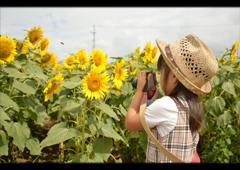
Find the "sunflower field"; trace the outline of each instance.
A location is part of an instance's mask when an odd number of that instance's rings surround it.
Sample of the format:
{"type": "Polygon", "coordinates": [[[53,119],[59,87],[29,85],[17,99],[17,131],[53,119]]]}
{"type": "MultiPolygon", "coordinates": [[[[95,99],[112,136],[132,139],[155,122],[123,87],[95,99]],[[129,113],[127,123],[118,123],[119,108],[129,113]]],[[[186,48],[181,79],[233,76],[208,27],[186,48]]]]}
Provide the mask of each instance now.
{"type": "MultiPolygon", "coordinates": [[[[115,62],[107,63],[108,54],[97,48],[92,50],[91,54],[87,54],[85,50],[81,49],[66,56],[63,61],[58,61],[58,57],[47,48],[50,42],[49,37],[44,37],[43,28],[34,26],[30,30],[26,30],[26,35],[22,40],[1,35],[0,40],[0,162],[7,163],[19,162],[24,159],[28,162],[57,162],[61,163],[104,162],[145,162],[147,136],[144,130],[139,132],[130,132],[125,129],[125,119],[128,108],[136,91],[132,87],[131,80],[136,79],[139,70],[152,70],[156,72],[158,82],[160,77],[156,64],[158,48],[148,41],[142,52],[139,45],[133,52],[123,57],[111,57],[115,62]],[[51,155],[46,155],[45,151],[52,149],[51,155]],[[50,122],[50,127],[45,123],[50,122]]],[[[222,57],[218,59],[219,71],[210,81],[213,90],[208,94],[201,97],[205,113],[204,117],[205,127],[200,128],[200,139],[198,147],[198,153],[202,162],[240,162],[240,57],[235,54],[239,42],[235,41],[231,49],[224,50],[222,57]]],[[[158,84],[160,91],[158,98],[165,95],[158,84]]]]}

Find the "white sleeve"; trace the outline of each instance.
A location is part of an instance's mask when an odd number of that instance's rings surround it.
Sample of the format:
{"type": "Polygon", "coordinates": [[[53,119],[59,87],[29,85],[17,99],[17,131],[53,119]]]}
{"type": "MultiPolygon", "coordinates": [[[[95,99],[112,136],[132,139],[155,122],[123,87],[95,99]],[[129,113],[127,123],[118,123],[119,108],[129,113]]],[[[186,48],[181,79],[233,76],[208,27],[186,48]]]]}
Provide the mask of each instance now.
{"type": "Polygon", "coordinates": [[[173,99],[168,96],[165,96],[161,98],[154,101],[150,106],[146,107],[145,114],[146,120],[149,127],[152,128],[156,126],[156,127],[158,131],[161,136],[164,136],[173,130],[177,123],[178,113],[178,109],[176,104],[173,99]]]}

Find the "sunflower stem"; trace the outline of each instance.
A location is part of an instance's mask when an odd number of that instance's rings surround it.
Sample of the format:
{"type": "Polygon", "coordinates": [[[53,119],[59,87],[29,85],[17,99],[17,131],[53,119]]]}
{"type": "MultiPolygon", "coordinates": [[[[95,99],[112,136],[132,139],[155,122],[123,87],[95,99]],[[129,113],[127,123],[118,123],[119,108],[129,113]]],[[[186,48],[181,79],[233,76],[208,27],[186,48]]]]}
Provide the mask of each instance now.
{"type": "Polygon", "coordinates": [[[87,108],[86,110],[87,106],[87,99],[85,99],[84,108],[84,110],[83,115],[84,113],[83,118],[83,123],[82,136],[82,140],[81,155],[85,154],[84,153],[84,149],[85,141],[84,137],[85,127],[85,122],[87,111],[86,112],[87,108]]]}
{"type": "MultiPolygon", "coordinates": [[[[98,123],[98,130],[100,128],[100,124],[102,115],[102,111],[100,111],[100,113],[98,123]]],[[[99,133],[97,131],[97,137],[99,137],[99,133]]]]}
{"type": "Polygon", "coordinates": [[[73,89],[74,91],[73,96],[74,98],[74,102],[75,100],[75,88],[73,89]]]}

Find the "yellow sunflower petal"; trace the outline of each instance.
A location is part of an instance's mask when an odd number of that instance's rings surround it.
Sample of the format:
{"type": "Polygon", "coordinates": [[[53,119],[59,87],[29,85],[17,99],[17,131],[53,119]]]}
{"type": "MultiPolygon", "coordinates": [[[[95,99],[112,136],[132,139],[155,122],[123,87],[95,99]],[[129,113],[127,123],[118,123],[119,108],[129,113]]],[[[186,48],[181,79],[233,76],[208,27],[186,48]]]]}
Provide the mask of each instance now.
{"type": "Polygon", "coordinates": [[[78,67],[82,68],[84,70],[88,67],[88,63],[89,59],[87,54],[84,48],[83,50],[79,50],[75,55],[76,56],[76,60],[79,62],[78,67]]]}
{"type": "Polygon", "coordinates": [[[45,92],[45,98],[44,102],[48,101],[50,99],[50,95],[52,94],[56,94],[57,90],[59,90],[62,86],[62,85],[55,82],[64,82],[63,74],[62,73],[58,73],[53,79],[51,79],[45,88],[43,92],[44,94],[45,92]]]}
{"type": "Polygon", "coordinates": [[[99,50],[98,47],[96,51],[95,47],[91,54],[91,59],[93,63],[93,67],[97,67],[100,71],[104,71],[106,69],[107,63],[107,58],[105,54],[104,54],[102,50],[99,50]]]}
{"type": "Polygon", "coordinates": [[[124,66],[125,62],[124,60],[119,61],[121,62],[117,62],[117,67],[115,68],[113,72],[115,75],[114,79],[113,80],[114,86],[119,89],[120,89],[123,84],[122,81],[126,81],[127,75],[128,77],[127,70],[128,69],[124,69],[123,71],[122,67],[124,66]]]}
{"type": "Polygon", "coordinates": [[[63,63],[64,61],[64,66],[69,69],[72,69],[76,66],[72,63],[78,63],[78,62],[75,58],[75,57],[70,55],[69,57],[65,57],[63,63]]]}
{"type": "Polygon", "coordinates": [[[39,44],[37,43],[43,39],[43,35],[44,33],[42,28],[41,30],[41,26],[37,26],[39,27],[37,29],[35,25],[28,31],[27,30],[28,35],[27,33],[26,37],[28,41],[31,45],[33,47],[37,44],[39,44]]]}
{"type": "MultiPolygon", "coordinates": [[[[10,40],[10,38],[3,35],[0,38],[0,58],[5,60],[9,62],[14,60],[14,56],[17,54],[16,51],[16,44],[12,38],[10,40]]],[[[0,60],[0,64],[4,64],[7,63],[2,60],[0,60]]]]}
{"type": "Polygon", "coordinates": [[[97,67],[93,67],[91,70],[91,72],[87,74],[85,78],[81,82],[83,86],[82,87],[82,91],[87,99],[91,99],[91,100],[95,98],[95,99],[99,99],[104,97],[104,92],[107,93],[108,91],[108,83],[109,77],[105,72],[98,76],[99,70],[97,67]]]}

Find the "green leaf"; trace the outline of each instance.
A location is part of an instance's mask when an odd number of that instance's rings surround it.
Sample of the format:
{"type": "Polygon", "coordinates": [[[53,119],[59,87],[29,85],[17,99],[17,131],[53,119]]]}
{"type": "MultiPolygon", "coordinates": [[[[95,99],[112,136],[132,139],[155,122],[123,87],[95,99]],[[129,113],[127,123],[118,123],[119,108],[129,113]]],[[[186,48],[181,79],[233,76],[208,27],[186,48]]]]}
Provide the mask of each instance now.
{"type": "Polygon", "coordinates": [[[139,132],[138,131],[136,132],[130,132],[128,136],[128,138],[139,138],[139,132]]]}
{"type": "Polygon", "coordinates": [[[206,102],[205,104],[207,109],[210,113],[211,114],[216,117],[218,117],[221,113],[225,106],[225,102],[223,98],[221,97],[217,98],[217,97],[213,98],[209,98],[206,102]]]}
{"type": "Polygon", "coordinates": [[[240,101],[239,100],[235,100],[235,102],[233,106],[233,107],[237,114],[240,114],[240,101]]]}
{"type": "Polygon", "coordinates": [[[80,82],[81,80],[77,74],[76,76],[75,76],[71,78],[67,81],[63,82],[58,82],[56,83],[61,84],[65,87],[69,89],[73,89],[75,87],[80,85],[80,82]]]}
{"type": "Polygon", "coordinates": [[[119,106],[119,107],[121,111],[122,115],[124,115],[126,118],[127,111],[126,110],[122,105],[121,103],[119,106]]]}
{"type": "Polygon", "coordinates": [[[234,71],[232,67],[228,65],[221,65],[221,69],[222,68],[228,71],[233,72],[234,71]]]}
{"type": "Polygon", "coordinates": [[[8,73],[8,77],[21,78],[25,77],[27,75],[24,73],[20,73],[22,72],[18,71],[18,69],[10,67],[6,67],[2,69],[7,73],[8,73]]]}
{"type": "Polygon", "coordinates": [[[35,62],[31,62],[29,59],[27,63],[23,68],[23,69],[25,73],[30,75],[43,74],[43,69],[35,62]]]}
{"type": "Polygon", "coordinates": [[[2,121],[7,120],[11,120],[9,117],[2,108],[1,106],[0,108],[0,114],[1,112],[0,117],[0,126],[2,123],[2,121]]]}
{"type": "Polygon", "coordinates": [[[107,161],[108,157],[109,158],[111,150],[112,150],[113,142],[111,138],[100,138],[98,137],[94,139],[93,144],[93,148],[95,155],[96,155],[100,156],[103,160],[107,161]]]}
{"type": "Polygon", "coordinates": [[[8,156],[8,146],[9,140],[7,135],[4,131],[0,130],[0,156],[4,155],[8,156]]]}
{"type": "Polygon", "coordinates": [[[31,119],[35,120],[37,124],[44,125],[45,118],[48,116],[46,112],[45,106],[40,103],[39,100],[31,96],[29,97],[23,97],[22,100],[19,101],[19,106],[25,108],[25,109],[28,113],[31,118],[31,119]]]}
{"type": "Polygon", "coordinates": [[[236,78],[233,80],[233,82],[236,86],[240,88],[240,79],[236,78]]]}
{"type": "Polygon", "coordinates": [[[212,88],[213,88],[217,85],[221,83],[221,80],[218,74],[217,74],[211,78],[209,82],[210,83],[212,88]]]}
{"type": "Polygon", "coordinates": [[[89,162],[96,163],[103,163],[103,158],[99,155],[97,154],[96,153],[94,158],[89,160],[89,162]]]}
{"type": "Polygon", "coordinates": [[[34,80],[31,80],[27,79],[22,83],[17,80],[14,80],[13,85],[13,87],[23,92],[23,93],[30,94],[35,94],[36,90],[36,85],[34,80]]]}
{"type": "Polygon", "coordinates": [[[24,150],[27,139],[28,140],[30,133],[30,131],[26,123],[22,120],[18,121],[20,122],[11,122],[10,121],[9,126],[4,126],[4,127],[10,136],[13,137],[13,144],[14,144],[22,151],[24,150]]]}
{"type": "Polygon", "coordinates": [[[126,98],[125,99],[123,102],[123,104],[125,108],[129,108],[130,105],[133,98],[134,97],[130,96],[126,98]]]}
{"type": "Polygon", "coordinates": [[[64,87],[61,87],[63,88],[59,88],[61,89],[56,92],[56,93],[58,97],[63,96],[65,96],[71,92],[72,91],[64,87]]]}
{"type": "Polygon", "coordinates": [[[231,115],[229,111],[224,111],[224,113],[217,117],[217,122],[221,125],[226,125],[230,123],[231,123],[232,116],[231,115]]]}
{"type": "Polygon", "coordinates": [[[1,92],[0,93],[0,105],[2,106],[9,107],[13,105],[13,102],[10,98],[10,97],[5,94],[1,92]]]}
{"type": "Polygon", "coordinates": [[[125,82],[123,86],[121,88],[121,94],[126,95],[127,95],[127,94],[132,92],[133,88],[131,83],[125,82]]]}
{"type": "Polygon", "coordinates": [[[74,118],[76,117],[78,112],[80,112],[80,111],[82,107],[82,105],[73,101],[74,100],[67,100],[66,104],[62,109],[59,114],[58,118],[61,118],[65,112],[71,113],[69,114],[74,118]]]}
{"type": "Polygon", "coordinates": [[[40,74],[38,73],[34,75],[39,79],[41,79],[45,81],[48,79],[48,76],[44,74],[40,74]]]}
{"type": "Polygon", "coordinates": [[[140,134],[139,143],[140,145],[143,149],[146,154],[147,146],[148,138],[147,137],[147,133],[145,131],[141,131],[140,134]]]}
{"type": "Polygon", "coordinates": [[[96,104],[95,107],[103,111],[103,113],[105,113],[111,117],[117,120],[118,120],[118,118],[116,114],[110,106],[106,104],[101,102],[101,103],[96,104]]]}
{"type": "Polygon", "coordinates": [[[27,60],[27,58],[26,54],[20,54],[17,58],[16,56],[16,60],[20,61],[25,60],[27,60]]]}
{"type": "Polygon", "coordinates": [[[30,154],[33,155],[40,155],[41,153],[41,148],[40,148],[38,139],[33,137],[31,137],[27,140],[26,145],[26,147],[30,150],[30,154]]]}
{"type": "Polygon", "coordinates": [[[67,122],[62,122],[62,123],[55,125],[50,129],[47,135],[47,136],[40,144],[41,149],[43,149],[45,147],[50,146],[56,144],[60,142],[63,142],[73,137],[77,136],[77,134],[76,130],[72,128],[70,129],[66,128],[67,122]]]}
{"type": "Polygon", "coordinates": [[[0,60],[1,60],[14,67],[17,67],[15,65],[10,62],[7,62],[9,61],[2,59],[4,58],[0,58],[0,60]]]}
{"type": "Polygon", "coordinates": [[[100,127],[102,128],[98,129],[98,133],[106,137],[109,137],[117,140],[121,140],[124,141],[122,137],[113,129],[111,125],[103,123],[102,121],[100,124],[100,127]]]}
{"type": "Polygon", "coordinates": [[[97,122],[93,120],[94,119],[90,117],[87,119],[87,123],[89,127],[89,129],[91,132],[92,133],[96,132],[97,130],[97,126],[98,128],[97,122]]]}
{"type": "Polygon", "coordinates": [[[237,97],[236,93],[235,92],[234,84],[229,80],[229,81],[223,83],[222,86],[223,90],[224,90],[233,95],[236,97],[237,97]]]}

